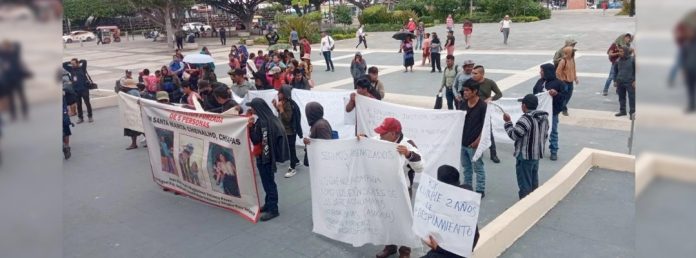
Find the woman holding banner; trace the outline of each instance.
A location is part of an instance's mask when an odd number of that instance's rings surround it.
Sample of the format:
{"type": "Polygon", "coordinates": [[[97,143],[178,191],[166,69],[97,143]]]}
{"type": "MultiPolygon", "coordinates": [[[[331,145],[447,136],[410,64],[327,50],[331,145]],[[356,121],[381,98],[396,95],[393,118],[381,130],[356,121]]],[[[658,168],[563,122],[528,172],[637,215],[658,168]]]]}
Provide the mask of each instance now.
{"type": "Polygon", "coordinates": [[[255,98],[246,104],[249,108],[247,113],[249,116],[248,127],[250,130],[250,138],[254,146],[254,150],[258,171],[261,178],[263,188],[266,193],[265,202],[261,209],[260,221],[267,221],[279,216],[278,205],[278,195],[277,186],[274,180],[274,175],[277,169],[275,162],[286,162],[289,158],[288,143],[284,128],[279,119],[275,116],[266,102],[261,98],[255,98]],[[259,117],[255,120],[253,116],[259,117]]]}

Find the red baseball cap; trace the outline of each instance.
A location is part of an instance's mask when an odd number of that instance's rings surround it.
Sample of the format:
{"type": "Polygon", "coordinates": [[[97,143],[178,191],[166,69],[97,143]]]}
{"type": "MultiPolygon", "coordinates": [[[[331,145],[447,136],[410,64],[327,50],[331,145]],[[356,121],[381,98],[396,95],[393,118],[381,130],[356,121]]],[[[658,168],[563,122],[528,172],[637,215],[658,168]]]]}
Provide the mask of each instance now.
{"type": "Polygon", "coordinates": [[[392,117],[389,117],[385,118],[382,124],[373,130],[377,133],[381,135],[390,132],[401,132],[402,128],[400,122],[396,119],[392,117]]]}

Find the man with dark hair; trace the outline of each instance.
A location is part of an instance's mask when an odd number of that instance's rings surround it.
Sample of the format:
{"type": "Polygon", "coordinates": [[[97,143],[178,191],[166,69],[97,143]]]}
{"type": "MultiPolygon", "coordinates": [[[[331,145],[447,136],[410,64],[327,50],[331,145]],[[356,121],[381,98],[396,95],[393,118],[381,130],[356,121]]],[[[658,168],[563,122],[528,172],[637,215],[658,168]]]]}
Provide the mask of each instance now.
{"type": "Polygon", "coordinates": [[[293,72],[293,78],[291,84],[290,84],[294,90],[295,89],[309,90],[312,88],[311,87],[308,81],[304,75],[304,71],[299,69],[295,69],[293,72]]]}
{"type": "Polygon", "coordinates": [[[77,96],[77,113],[78,119],[77,124],[80,124],[84,122],[82,103],[84,100],[87,110],[88,122],[92,123],[94,121],[92,115],[92,109],[90,100],[89,89],[89,81],[87,73],[87,61],[83,59],[78,61],[78,58],[73,58],[71,61],[63,63],[63,68],[69,73],[73,88],[77,96]]]}
{"type": "Polygon", "coordinates": [[[379,71],[377,67],[373,66],[368,69],[368,78],[372,85],[377,91],[380,95],[379,99],[383,99],[385,95],[385,92],[384,87],[382,83],[379,79],[378,76],[379,71]]]}
{"type": "MultiPolygon", "coordinates": [[[[485,78],[485,68],[481,65],[477,65],[472,72],[472,79],[476,81],[479,85],[479,94],[481,99],[487,103],[498,100],[503,96],[501,91],[496,83],[492,80],[485,78]],[[494,97],[491,93],[495,93],[494,97]]],[[[491,131],[490,159],[495,163],[501,163],[497,155],[495,140],[491,131]]]]}
{"type": "Polygon", "coordinates": [[[237,103],[231,98],[231,94],[229,88],[222,86],[217,86],[213,91],[213,96],[215,100],[220,106],[220,107],[209,110],[209,112],[216,113],[232,113],[239,114],[241,111],[241,106],[237,103]]]}
{"type": "Polygon", "coordinates": [[[562,111],[565,100],[565,83],[557,79],[554,65],[550,63],[540,65],[540,78],[535,85],[533,89],[533,94],[537,94],[546,91],[552,96],[552,103],[553,107],[552,116],[551,132],[549,139],[550,160],[557,160],[557,153],[559,148],[558,143],[559,140],[558,135],[558,131],[559,115],[562,111]]]}
{"type": "Polygon", "coordinates": [[[548,122],[548,113],[540,110],[536,110],[538,106],[538,98],[533,94],[527,94],[524,98],[517,100],[522,103],[521,108],[524,113],[513,126],[510,115],[506,113],[502,116],[505,123],[504,127],[508,135],[515,143],[516,173],[519,190],[518,195],[519,199],[523,198],[533,191],[538,187],[538,169],[539,159],[542,159],[548,134],[549,125],[548,122]]]}
{"type": "Polygon", "coordinates": [[[620,111],[614,115],[617,116],[626,116],[626,96],[628,92],[629,110],[630,118],[633,119],[633,115],[635,111],[635,58],[631,55],[631,51],[629,47],[624,47],[619,50],[619,58],[616,62],[614,69],[616,76],[614,80],[619,100],[619,105],[620,111]]]}
{"type": "Polygon", "coordinates": [[[248,91],[253,90],[257,90],[257,89],[254,83],[247,80],[245,71],[241,69],[236,69],[232,71],[227,72],[232,76],[232,83],[231,90],[238,96],[244,98],[248,92],[248,91]]]}
{"type": "Polygon", "coordinates": [[[446,67],[445,67],[441,83],[441,87],[439,91],[442,92],[444,88],[447,102],[447,106],[450,111],[454,108],[453,101],[454,103],[454,94],[453,87],[455,83],[455,79],[458,73],[458,66],[454,65],[454,55],[447,55],[446,58],[446,67]]]}
{"type": "Polygon", "coordinates": [[[465,122],[463,130],[461,157],[461,162],[463,167],[464,183],[472,186],[473,177],[473,173],[476,172],[476,192],[481,193],[483,199],[485,195],[485,175],[484,164],[481,157],[472,163],[472,159],[480,142],[484,123],[486,116],[487,103],[481,99],[479,91],[479,83],[472,78],[465,83],[461,93],[464,100],[460,109],[466,111],[465,122]]]}

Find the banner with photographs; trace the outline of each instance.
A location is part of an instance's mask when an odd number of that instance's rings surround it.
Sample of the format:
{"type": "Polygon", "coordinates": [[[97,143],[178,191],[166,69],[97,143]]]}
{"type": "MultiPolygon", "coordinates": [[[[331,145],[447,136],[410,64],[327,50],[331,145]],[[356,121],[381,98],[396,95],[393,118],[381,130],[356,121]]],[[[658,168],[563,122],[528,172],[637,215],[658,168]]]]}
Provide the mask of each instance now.
{"type": "Polygon", "coordinates": [[[195,111],[148,100],[140,99],[142,122],[147,141],[153,178],[156,183],[163,187],[191,197],[200,201],[230,210],[255,223],[258,219],[260,211],[257,185],[255,181],[255,172],[248,139],[247,118],[233,115],[222,115],[195,111]]]}

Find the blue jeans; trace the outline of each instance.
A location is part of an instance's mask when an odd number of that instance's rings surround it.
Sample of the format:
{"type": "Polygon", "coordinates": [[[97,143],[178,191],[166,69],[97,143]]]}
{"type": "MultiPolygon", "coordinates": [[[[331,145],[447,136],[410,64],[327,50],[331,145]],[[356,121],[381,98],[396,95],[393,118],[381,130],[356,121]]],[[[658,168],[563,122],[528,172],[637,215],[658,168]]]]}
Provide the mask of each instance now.
{"type": "Polygon", "coordinates": [[[260,176],[262,183],[263,188],[266,194],[265,199],[264,206],[267,212],[272,213],[278,213],[278,193],[277,186],[274,180],[274,174],[273,167],[271,163],[265,164],[261,164],[257,159],[257,164],[258,172],[260,176]]]}
{"type": "Polygon", "coordinates": [[[552,114],[552,127],[549,139],[549,147],[550,151],[553,155],[557,153],[559,148],[558,145],[558,127],[559,119],[558,114],[554,114],[553,116],[552,114]]]}
{"type": "Polygon", "coordinates": [[[449,110],[452,110],[454,107],[453,102],[454,104],[454,93],[452,88],[449,88],[445,87],[446,90],[445,93],[446,98],[447,102],[447,106],[449,110]]]}
{"type": "Polygon", "coordinates": [[[611,84],[615,78],[614,67],[615,69],[616,64],[612,64],[611,69],[609,75],[609,76],[606,81],[603,91],[603,93],[607,93],[609,88],[611,84]]]}
{"type": "Polygon", "coordinates": [[[473,173],[476,172],[476,180],[475,191],[480,192],[485,192],[485,175],[484,164],[481,158],[473,162],[471,161],[477,149],[462,146],[461,153],[461,161],[463,169],[464,179],[464,183],[469,185],[473,187],[472,183],[473,179],[473,173]]]}
{"type": "Polygon", "coordinates": [[[566,84],[567,88],[566,92],[566,96],[562,110],[565,112],[567,112],[567,105],[571,99],[574,87],[573,82],[563,82],[566,84]]]}
{"type": "Polygon", "coordinates": [[[416,47],[414,48],[419,49],[423,46],[422,45],[423,39],[424,37],[422,33],[419,35],[418,36],[416,44],[416,47]]]}
{"type": "Polygon", "coordinates": [[[333,62],[331,58],[331,51],[326,51],[322,52],[327,67],[327,71],[330,70],[334,70],[334,66],[333,62]]]}
{"type": "Polygon", "coordinates": [[[517,183],[519,188],[518,195],[519,199],[522,199],[537,188],[538,188],[538,168],[539,160],[526,160],[522,158],[521,154],[518,154],[516,162],[516,169],[517,183]]]}

